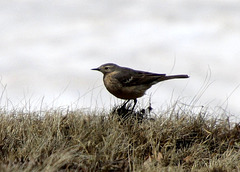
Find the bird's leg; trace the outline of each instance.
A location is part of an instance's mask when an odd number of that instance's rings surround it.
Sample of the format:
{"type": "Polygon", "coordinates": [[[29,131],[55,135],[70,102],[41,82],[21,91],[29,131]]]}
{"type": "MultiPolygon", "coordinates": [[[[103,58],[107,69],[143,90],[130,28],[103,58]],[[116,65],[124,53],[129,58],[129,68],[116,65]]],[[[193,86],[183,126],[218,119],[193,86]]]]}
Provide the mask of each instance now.
{"type": "Polygon", "coordinates": [[[130,100],[126,100],[123,104],[120,109],[125,108],[126,104],[131,100],[129,99],[130,100]]]}
{"type": "Polygon", "coordinates": [[[134,99],[134,104],[132,110],[133,111],[137,102],[137,99],[134,99]]]}

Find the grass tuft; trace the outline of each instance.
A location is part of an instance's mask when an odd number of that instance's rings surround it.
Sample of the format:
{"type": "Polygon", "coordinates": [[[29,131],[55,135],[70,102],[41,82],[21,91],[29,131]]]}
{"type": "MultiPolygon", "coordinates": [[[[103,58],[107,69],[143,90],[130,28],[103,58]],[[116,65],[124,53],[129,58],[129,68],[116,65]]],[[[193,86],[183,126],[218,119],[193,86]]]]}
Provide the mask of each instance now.
{"type": "Polygon", "coordinates": [[[34,112],[30,113],[16,112],[1,112],[0,117],[0,171],[30,171],[119,171],[209,171],[213,172],[218,171],[240,171],[240,124],[230,124],[229,119],[219,119],[207,117],[208,115],[206,111],[200,111],[198,114],[172,108],[171,110],[162,112],[151,118],[146,114],[148,110],[137,112],[130,112],[135,115],[141,112],[143,117],[140,123],[138,118],[120,118],[122,113],[130,113],[127,109],[120,112],[115,110],[111,113],[103,113],[99,114],[95,112],[89,113],[83,112],[79,110],[63,112],[65,110],[50,110],[43,113],[34,112]]]}

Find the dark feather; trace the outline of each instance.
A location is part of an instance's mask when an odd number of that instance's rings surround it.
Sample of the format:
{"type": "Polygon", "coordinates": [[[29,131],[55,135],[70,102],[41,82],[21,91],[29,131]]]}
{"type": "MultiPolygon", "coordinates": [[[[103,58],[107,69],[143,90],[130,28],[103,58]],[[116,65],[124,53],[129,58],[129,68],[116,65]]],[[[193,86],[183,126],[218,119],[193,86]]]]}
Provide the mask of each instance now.
{"type": "Polygon", "coordinates": [[[156,83],[156,81],[160,79],[160,78],[164,79],[166,75],[165,74],[161,74],[146,72],[142,71],[134,70],[128,68],[124,68],[122,72],[115,75],[115,77],[121,84],[122,82],[122,86],[131,86],[140,85],[151,84],[149,85],[156,83]]]}

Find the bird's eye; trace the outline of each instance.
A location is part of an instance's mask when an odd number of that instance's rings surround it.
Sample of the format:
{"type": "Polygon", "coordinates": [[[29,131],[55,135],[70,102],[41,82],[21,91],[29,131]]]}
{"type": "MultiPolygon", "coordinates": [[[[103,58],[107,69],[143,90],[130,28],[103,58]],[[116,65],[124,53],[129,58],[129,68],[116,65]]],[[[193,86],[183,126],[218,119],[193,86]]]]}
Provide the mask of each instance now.
{"type": "Polygon", "coordinates": [[[106,70],[107,70],[110,68],[108,67],[103,68],[106,70]]]}

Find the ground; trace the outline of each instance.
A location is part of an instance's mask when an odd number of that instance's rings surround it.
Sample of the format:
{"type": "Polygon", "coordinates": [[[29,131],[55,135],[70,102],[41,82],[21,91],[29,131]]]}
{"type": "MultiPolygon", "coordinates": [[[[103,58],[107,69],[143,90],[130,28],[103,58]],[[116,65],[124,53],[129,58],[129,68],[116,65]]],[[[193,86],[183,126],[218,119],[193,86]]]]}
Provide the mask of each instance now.
{"type": "Polygon", "coordinates": [[[44,112],[39,112],[1,111],[0,120],[0,171],[111,171],[230,171],[240,171],[240,125],[236,123],[230,123],[229,118],[210,118],[207,111],[203,110],[196,114],[184,108],[178,109],[173,107],[154,115],[148,112],[150,109],[137,109],[133,112],[123,111],[116,111],[117,108],[111,112],[85,112],[80,109],[72,111],[65,109],[48,110],[44,112]],[[142,115],[141,119],[136,117],[137,110],[142,115]],[[129,113],[127,118],[119,113],[129,113]]]}

